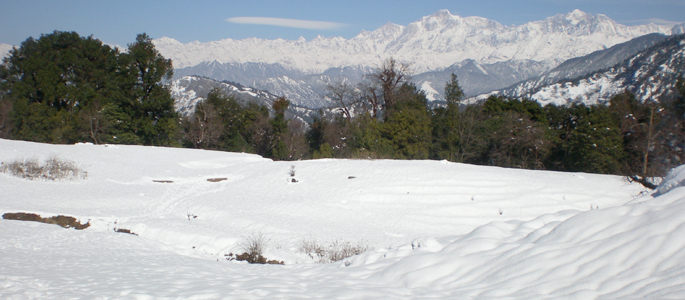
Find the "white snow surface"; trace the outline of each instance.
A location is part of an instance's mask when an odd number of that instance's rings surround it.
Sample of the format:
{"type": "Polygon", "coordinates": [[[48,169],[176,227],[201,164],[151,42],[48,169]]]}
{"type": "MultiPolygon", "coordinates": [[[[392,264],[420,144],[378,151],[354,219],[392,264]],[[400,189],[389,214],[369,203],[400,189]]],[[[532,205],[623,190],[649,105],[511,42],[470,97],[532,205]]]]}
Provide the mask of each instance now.
{"type": "Polygon", "coordinates": [[[685,169],[679,168],[663,181],[672,187],[655,198],[619,176],[510,169],[434,161],[350,160],[327,159],[279,163],[251,154],[153,147],[109,145],[50,145],[0,139],[0,162],[22,158],[55,156],[79,163],[89,176],[84,180],[67,182],[31,181],[0,173],[0,213],[27,212],[44,216],[69,215],[92,225],[81,231],[33,222],[0,219],[0,299],[296,299],[313,298],[336,299],[496,299],[623,299],[628,298],[685,299],[685,188],[680,188],[685,169]],[[333,264],[317,264],[296,249],[304,238],[320,241],[364,241],[374,249],[333,264]],[[266,258],[286,261],[286,265],[253,265],[224,259],[224,254],[241,251],[241,243],[258,231],[267,238],[266,258]],[[128,228],[139,236],[113,232],[114,228],[128,228]],[[291,182],[291,165],[298,183],[291,182]],[[211,178],[227,178],[219,182],[207,182],[211,178]]]}
{"type": "Polygon", "coordinates": [[[650,33],[671,34],[673,28],[651,24],[647,25],[628,26],[619,24],[604,15],[592,15],[579,10],[516,26],[505,26],[495,21],[480,17],[464,17],[453,15],[448,10],[441,10],[406,26],[389,23],[373,31],[364,31],[349,40],[339,37],[318,37],[309,41],[302,38],[295,40],[269,40],[254,38],[239,40],[227,39],[202,43],[197,41],[184,44],[172,38],[164,37],[154,40],[155,46],[164,56],[173,60],[175,69],[194,66],[202,62],[241,63],[252,62],[279,63],[286,67],[313,73],[320,73],[329,68],[351,66],[377,66],[382,59],[391,57],[411,64],[412,71],[416,73],[443,69],[467,59],[473,59],[480,63],[493,63],[514,59],[544,61],[556,64],[571,58],[581,56],[650,33]]]}

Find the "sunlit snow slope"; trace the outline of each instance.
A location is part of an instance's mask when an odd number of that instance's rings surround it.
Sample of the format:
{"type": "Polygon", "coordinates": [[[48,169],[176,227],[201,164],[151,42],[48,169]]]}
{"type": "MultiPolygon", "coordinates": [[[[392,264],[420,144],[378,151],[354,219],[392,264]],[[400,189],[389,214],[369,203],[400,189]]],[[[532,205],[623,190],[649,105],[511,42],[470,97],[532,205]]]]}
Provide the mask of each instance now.
{"type": "Polygon", "coordinates": [[[637,196],[643,189],[616,176],[519,170],[430,161],[352,160],[326,160],[275,162],[254,155],[196,150],[130,146],[52,145],[0,140],[0,161],[54,155],[80,163],[90,176],[86,180],[71,182],[28,181],[0,173],[0,212],[31,212],[45,216],[68,214],[93,224],[83,232],[40,223],[0,220],[0,298],[240,298],[501,298],[623,298],[627,297],[682,298],[684,294],[685,190],[674,183],[657,198],[637,196]],[[297,252],[298,242],[307,237],[323,241],[366,241],[376,250],[332,264],[315,264],[305,255],[297,252]],[[268,238],[266,257],[286,261],[286,266],[256,265],[224,260],[223,254],[240,251],[240,243],[256,231],[268,238]],[[114,228],[128,228],[139,236],[112,232],[114,228]],[[227,178],[219,182],[207,182],[212,178],[227,178]],[[292,183],[291,166],[298,182],[292,183]]]}

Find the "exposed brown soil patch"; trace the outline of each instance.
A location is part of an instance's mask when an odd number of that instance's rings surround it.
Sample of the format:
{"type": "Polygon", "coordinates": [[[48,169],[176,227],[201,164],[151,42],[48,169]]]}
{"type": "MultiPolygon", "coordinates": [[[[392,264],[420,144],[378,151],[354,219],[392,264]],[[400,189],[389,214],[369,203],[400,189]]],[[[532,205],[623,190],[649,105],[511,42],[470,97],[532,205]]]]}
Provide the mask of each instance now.
{"type": "Polygon", "coordinates": [[[78,230],[82,230],[90,226],[89,222],[81,224],[73,217],[60,215],[47,218],[40,217],[39,215],[30,213],[6,213],[1,217],[8,220],[32,221],[50,224],[55,224],[65,228],[73,228],[78,230]]]}
{"type": "Polygon", "coordinates": [[[207,181],[212,182],[218,182],[223,181],[228,179],[226,178],[211,178],[207,179],[207,181]]]}
{"type": "Polygon", "coordinates": [[[135,236],[139,235],[133,232],[128,229],[120,228],[115,228],[115,232],[131,234],[132,235],[137,235],[135,236]]]}

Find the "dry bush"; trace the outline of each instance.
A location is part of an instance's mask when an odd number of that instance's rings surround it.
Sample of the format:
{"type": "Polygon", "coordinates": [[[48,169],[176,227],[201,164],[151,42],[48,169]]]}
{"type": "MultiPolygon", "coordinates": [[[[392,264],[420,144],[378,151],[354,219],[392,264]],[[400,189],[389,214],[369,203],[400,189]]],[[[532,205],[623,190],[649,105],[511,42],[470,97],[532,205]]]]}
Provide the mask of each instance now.
{"type": "Polygon", "coordinates": [[[313,259],[320,263],[329,263],[339,261],[352,256],[357,255],[369,250],[370,248],[366,242],[359,241],[355,244],[348,241],[340,240],[333,241],[327,245],[321,244],[313,238],[304,238],[300,243],[298,250],[303,253],[308,254],[313,259]]]}
{"type": "Polygon", "coordinates": [[[262,263],[265,259],[263,255],[266,247],[266,240],[263,233],[259,232],[255,233],[248,237],[246,241],[241,243],[240,245],[247,256],[246,260],[250,263],[262,263]]]}
{"type": "Polygon", "coordinates": [[[81,169],[82,168],[72,161],[62,159],[55,156],[50,156],[42,165],[36,158],[24,159],[16,159],[10,162],[3,162],[0,166],[0,172],[8,173],[13,176],[33,180],[50,180],[54,181],[69,180],[74,180],[85,179],[87,176],[87,172],[81,169]]]}
{"type": "Polygon", "coordinates": [[[299,252],[307,254],[312,258],[318,257],[319,258],[325,256],[325,250],[322,244],[319,244],[314,238],[311,237],[307,238],[303,238],[300,242],[298,249],[299,252]]]}

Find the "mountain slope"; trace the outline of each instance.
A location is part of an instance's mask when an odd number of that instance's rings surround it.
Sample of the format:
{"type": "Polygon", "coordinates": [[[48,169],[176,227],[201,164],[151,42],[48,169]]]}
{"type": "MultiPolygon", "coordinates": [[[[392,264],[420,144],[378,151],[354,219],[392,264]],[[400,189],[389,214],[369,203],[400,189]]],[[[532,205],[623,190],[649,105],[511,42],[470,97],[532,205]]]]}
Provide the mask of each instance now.
{"type": "Polygon", "coordinates": [[[605,103],[613,96],[626,90],[635,94],[641,102],[650,99],[660,101],[667,100],[673,96],[675,83],[679,77],[684,75],[685,65],[685,35],[674,35],[669,37],[651,40],[652,36],[646,36],[640,39],[636,43],[630,42],[610,49],[572,60],[541,76],[531,80],[520,83],[502,91],[495,93],[511,97],[527,97],[544,104],[553,103],[559,105],[575,102],[581,102],[587,104],[605,103]],[[634,46],[648,46],[656,41],[654,45],[628,57],[619,63],[602,70],[597,70],[635,50],[634,46]],[[633,50],[625,52],[626,48],[633,50]]]}
{"type": "MultiPolygon", "coordinates": [[[[184,76],[184,77],[171,81],[170,88],[175,108],[182,116],[190,116],[194,113],[196,104],[206,98],[208,93],[213,89],[217,88],[227,96],[232,97],[241,103],[255,103],[266,107],[273,113],[272,104],[279,97],[268,92],[252,88],[246,87],[236,83],[225,81],[222,82],[207,78],[196,76],[184,76]]],[[[310,123],[315,112],[309,109],[301,107],[293,103],[286,109],[286,119],[297,118],[310,123]]]]}
{"type": "Polygon", "coordinates": [[[445,83],[451,80],[451,73],[458,76],[459,83],[466,95],[476,95],[489,92],[527,79],[537,75],[551,67],[547,64],[531,60],[511,60],[489,64],[481,64],[473,60],[468,59],[440,71],[432,71],[419,74],[412,76],[412,80],[419,88],[425,92],[428,99],[432,101],[439,100],[444,100],[444,91],[445,83]]]}

